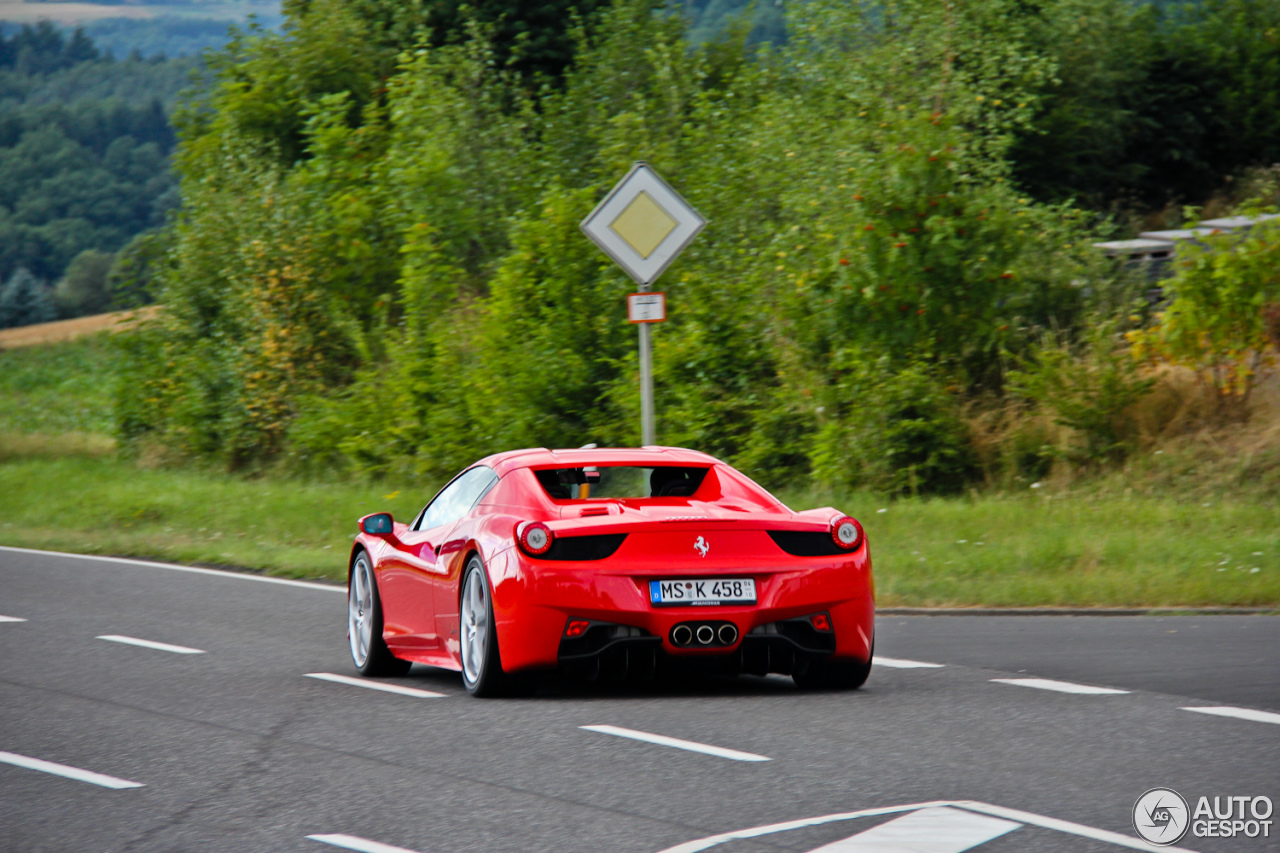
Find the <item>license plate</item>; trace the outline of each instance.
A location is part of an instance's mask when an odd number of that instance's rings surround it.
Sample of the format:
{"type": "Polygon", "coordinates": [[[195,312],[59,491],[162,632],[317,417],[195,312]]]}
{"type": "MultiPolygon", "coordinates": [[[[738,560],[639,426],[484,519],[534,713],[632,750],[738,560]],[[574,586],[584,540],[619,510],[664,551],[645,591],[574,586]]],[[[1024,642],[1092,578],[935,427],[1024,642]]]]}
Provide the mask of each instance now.
{"type": "Polygon", "coordinates": [[[747,578],[725,578],[720,579],[686,580],[660,580],[650,581],[650,591],[651,603],[656,606],[671,605],[693,605],[698,606],[730,604],[756,604],[756,593],[754,580],[747,578]]]}

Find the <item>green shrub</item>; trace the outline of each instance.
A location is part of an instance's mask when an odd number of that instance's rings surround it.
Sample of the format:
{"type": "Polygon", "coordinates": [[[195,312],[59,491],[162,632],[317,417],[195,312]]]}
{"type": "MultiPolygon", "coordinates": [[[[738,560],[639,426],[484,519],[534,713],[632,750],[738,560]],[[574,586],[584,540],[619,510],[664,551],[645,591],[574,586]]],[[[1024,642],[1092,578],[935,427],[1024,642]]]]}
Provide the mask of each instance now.
{"type": "Polygon", "coordinates": [[[836,487],[862,485],[894,495],[953,494],[962,491],[978,474],[977,460],[970,443],[968,430],[960,416],[958,400],[922,364],[894,370],[887,358],[872,360],[855,351],[845,351],[839,355],[840,381],[826,393],[814,442],[815,473],[819,480],[836,487]]]}
{"type": "Polygon", "coordinates": [[[1164,284],[1173,299],[1151,328],[1130,334],[1139,354],[1192,368],[1213,393],[1221,419],[1235,420],[1247,419],[1249,398],[1264,364],[1273,357],[1268,354],[1267,306],[1280,301],[1280,221],[1273,220],[1253,226],[1245,235],[1227,234],[1208,237],[1203,244],[1186,241],[1179,243],[1174,276],[1164,284]]]}
{"type": "Polygon", "coordinates": [[[1073,346],[1054,336],[1047,335],[1020,368],[1010,372],[1010,383],[1014,394],[1034,401],[1052,412],[1056,422],[1075,431],[1080,438],[1076,446],[1064,449],[1064,454],[1078,465],[1121,461],[1135,448],[1139,428],[1131,413],[1131,407],[1151,391],[1155,381],[1140,374],[1139,364],[1112,324],[1099,321],[1079,345],[1073,346]]]}

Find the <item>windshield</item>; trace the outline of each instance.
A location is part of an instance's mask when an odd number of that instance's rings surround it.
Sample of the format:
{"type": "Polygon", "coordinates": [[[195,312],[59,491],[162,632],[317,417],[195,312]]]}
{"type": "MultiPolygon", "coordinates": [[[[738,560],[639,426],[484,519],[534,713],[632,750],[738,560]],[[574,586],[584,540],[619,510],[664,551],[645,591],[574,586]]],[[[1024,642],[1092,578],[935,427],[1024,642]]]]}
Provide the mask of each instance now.
{"type": "Polygon", "coordinates": [[[561,500],[610,499],[631,499],[657,497],[690,497],[697,491],[708,471],[707,467],[687,467],[665,466],[650,468],[626,466],[600,466],[592,467],[535,470],[534,474],[550,498],[561,500]]]}

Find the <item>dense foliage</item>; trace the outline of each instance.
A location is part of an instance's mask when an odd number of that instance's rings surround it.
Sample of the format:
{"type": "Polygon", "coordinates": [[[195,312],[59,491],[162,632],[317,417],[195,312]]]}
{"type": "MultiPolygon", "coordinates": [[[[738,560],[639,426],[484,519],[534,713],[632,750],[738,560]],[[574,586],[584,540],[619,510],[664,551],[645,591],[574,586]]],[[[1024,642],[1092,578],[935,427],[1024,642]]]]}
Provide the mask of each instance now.
{"type": "MultiPolygon", "coordinates": [[[[179,116],[183,208],[152,273],[167,312],[134,342],[118,411],[122,435],[241,467],[276,462],[439,477],[487,451],[528,445],[634,444],[638,421],[634,334],[624,321],[629,280],[578,231],[578,223],[634,160],[648,160],[710,220],[710,226],[664,276],[672,318],[654,334],[660,440],[715,452],[770,482],[808,472],[833,485],[866,484],[896,492],[956,492],[982,473],[962,412],[966,402],[1005,395],[1008,364],[1033,362],[1051,334],[1071,340],[1103,306],[1129,314],[1127,281],[1090,250],[1081,209],[1024,191],[1012,152],[1025,151],[1064,98],[1063,72],[1091,25],[1131,28],[1142,22],[1104,0],[974,0],[961,4],[892,0],[864,6],[821,0],[790,6],[785,45],[755,41],[745,25],[703,46],[690,44],[686,20],[653,0],[624,0],[569,18],[566,30],[514,36],[502,18],[464,19],[441,37],[437,6],[315,0],[289,5],[282,32],[248,32],[214,60],[210,84],[179,116]],[[1079,24],[1076,41],[1055,33],[1079,24]]],[[[1143,390],[1119,367],[1103,384],[1099,406],[1143,390]]]]}
{"type": "Polygon", "coordinates": [[[1280,4],[1270,0],[1205,0],[1199,3],[1109,3],[1100,5],[1090,0],[1065,0],[1043,4],[1033,19],[1032,38],[1040,50],[1057,58],[1055,80],[1043,93],[1032,122],[1020,134],[1011,154],[1018,179],[1035,195],[1045,200],[1076,199],[1098,208],[1124,208],[1143,211],[1169,204],[1201,204],[1246,167],[1280,164],[1280,4]]]}
{"type": "Polygon", "coordinates": [[[6,281],[21,269],[52,287],[76,257],[86,251],[115,252],[140,232],[164,225],[167,212],[178,204],[177,187],[167,161],[176,139],[167,112],[193,70],[192,61],[115,61],[101,56],[93,43],[78,31],[68,38],[51,25],[23,28],[7,39],[0,36],[0,281],[6,281]]]}

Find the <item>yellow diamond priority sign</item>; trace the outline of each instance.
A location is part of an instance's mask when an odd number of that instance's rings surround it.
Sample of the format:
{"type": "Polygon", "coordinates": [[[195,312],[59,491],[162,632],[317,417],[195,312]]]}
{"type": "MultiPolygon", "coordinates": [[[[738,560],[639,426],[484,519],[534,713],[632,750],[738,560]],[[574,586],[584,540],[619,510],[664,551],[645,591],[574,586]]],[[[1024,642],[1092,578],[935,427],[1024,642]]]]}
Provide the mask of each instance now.
{"type": "Polygon", "coordinates": [[[655,280],[705,226],[706,220],[646,164],[638,162],[581,224],[582,231],[627,272],[632,278],[643,286],[655,280]]]}

